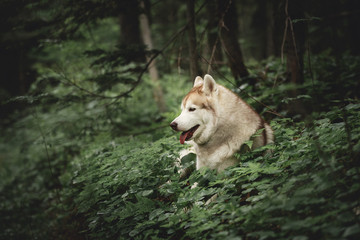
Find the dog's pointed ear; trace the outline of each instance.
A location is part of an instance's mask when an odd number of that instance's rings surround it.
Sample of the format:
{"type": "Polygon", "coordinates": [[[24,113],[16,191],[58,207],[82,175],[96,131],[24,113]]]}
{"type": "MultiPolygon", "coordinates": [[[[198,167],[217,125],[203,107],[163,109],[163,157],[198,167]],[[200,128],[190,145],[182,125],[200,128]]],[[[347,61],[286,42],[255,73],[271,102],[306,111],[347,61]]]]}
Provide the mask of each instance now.
{"type": "Polygon", "coordinates": [[[203,84],[204,80],[199,76],[197,76],[194,81],[194,83],[193,87],[198,86],[202,84],[203,84]]]}
{"type": "Polygon", "coordinates": [[[204,81],[203,90],[206,95],[213,93],[211,92],[216,92],[217,90],[216,82],[215,81],[211,75],[207,74],[204,77],[204,81]]]}

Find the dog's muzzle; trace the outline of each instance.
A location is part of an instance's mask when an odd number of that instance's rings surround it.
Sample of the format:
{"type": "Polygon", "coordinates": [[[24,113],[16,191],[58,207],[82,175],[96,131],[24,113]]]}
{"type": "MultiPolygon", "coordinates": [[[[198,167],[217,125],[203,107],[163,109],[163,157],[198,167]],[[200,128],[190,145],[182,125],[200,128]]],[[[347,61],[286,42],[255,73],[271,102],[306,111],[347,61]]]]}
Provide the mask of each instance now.
{"type": "Polygon", "coordinates": [[[171,122],[170,126],[173,130],[178,131],[177,126],[179,125],[175,122],[171,122]]]}

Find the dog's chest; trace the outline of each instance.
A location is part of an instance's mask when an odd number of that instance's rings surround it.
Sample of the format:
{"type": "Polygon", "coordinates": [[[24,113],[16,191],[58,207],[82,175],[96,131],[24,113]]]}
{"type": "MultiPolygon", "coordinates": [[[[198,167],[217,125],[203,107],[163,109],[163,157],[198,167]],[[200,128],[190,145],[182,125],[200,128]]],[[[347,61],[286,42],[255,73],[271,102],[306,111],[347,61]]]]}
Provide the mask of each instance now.
{"type": "Polygon", "coordinates": [[[216,169],[217,171],[221,171],[230,166],[235,164],[237,160],[233,158],[233,152],[231,148],[227,145],[222,145],[215,148],[209,148],[196,146],[195,149],[196,149],[197,159],[196,168],[199,169],[203,167],[206,167],[212,169],[216,169]]]}

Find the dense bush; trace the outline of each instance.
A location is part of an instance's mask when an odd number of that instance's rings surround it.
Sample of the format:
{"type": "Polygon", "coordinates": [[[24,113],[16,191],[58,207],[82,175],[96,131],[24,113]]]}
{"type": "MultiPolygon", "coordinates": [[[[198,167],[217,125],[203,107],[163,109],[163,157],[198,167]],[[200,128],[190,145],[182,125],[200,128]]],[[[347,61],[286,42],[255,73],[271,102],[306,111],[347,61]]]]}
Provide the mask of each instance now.
{"type": "Polygon", "coordinates": [[[65,206],[76,210],[75,215],[82,215],[85,222],[84,231],[94,239],[113,238],[126,239],[130,237],[144,239],[153,238],[174,239],[201,238],[230,239],[234,238],[315,239],[345,239],[360,235],[357,195],[360,189],[359,180],[359,166],[357,159],[360,149],[360,143],[354,140],[359,138],[360,134],[359,114],[360,104],[349,104],[342,108],[318,116],[313,125],[305,127],[303,123],[295,123],[290,119],[280,119],[273,121],[272,126],[276,133],[277,142],[274,147],[274,155],[262,156],[263,148],[241,157],[242,163],[217,176],[213,171],[205,170],[193,173],[189,179],[181,180],[174,164],[177,154],[176,140],[172,137],[160,139],[153,143],[149,137],[136,138],[127,143],[122,143],[123,139],[101,144],[99,148],[85,154],[66,184],[65,199],[72,199],[71,203],[65,206]],[[204,203],[217,192],[218,196],[216,200],[208,205],[204,203]],[[201,185],[191,190],[190,185],[196,181],[201,185]]]}
{"type": "MultiPolygon", "coordinates": [[[[181,98],[191,86],[183,78],[167,77],[166,96],[170,112],[159,115],[153,102],[145,100],[151,98],[146,79],[141,88],[135,91],[132,98],[110,103],[103,99],[94,99],[75,94],[76,98],[69,99],[71,88],[61,83],[49,87],[48,94],[14,99],[26,103],[29,107],[13,116],[14,122],[1,131],[1,150],[0,215],[0,239],[357,239],[360,235],[359,169],[360,137],[360,106],[356,91],[360,59],[353,57],[344,57],[339,75],[329,70],[334,62],[322,60],[326,56],[316,56],[318,69],[312,69],[320,76],[313,81],[308,75],[306,83],[298,87],[303,93],[299,98],[306,104],[315,105],[313,111],[302,120],[299,116],[289,117],[286,103],[295,100],[287,97],[285,91],[292,87],[282,82],[281,66],[277,60],[269,60],[265,69],[255,66],[252,73],[261,79],[255,87],[243,86],[239,94],[270,119],[276,138],[276,143],[239,156],[240,164],[218,174],[210,170],[195,171],[187,178],[180,178],[180,166],[176,163],[181,146],[167,124],[176,116],[181,98]],[[250,95],[280,113],[276,115],[267,113],[267,108],[253,100],[250,95]],[[344,82],[341,93],[336,91],[339,87],[340,81],[344,82]],[[206,202],[217,193],[216,201],[206,202]],[[194,182],[199,182],[198,188],[191,188],[194,182]],[[265,153],[268,148],[273,150],[272,154],[265,153]],[[343,66],[352,63],[348,70],[343,66]]],[[[194,156],[190,155],[183,159],[189,166],[194,160],[194,156]]]]}

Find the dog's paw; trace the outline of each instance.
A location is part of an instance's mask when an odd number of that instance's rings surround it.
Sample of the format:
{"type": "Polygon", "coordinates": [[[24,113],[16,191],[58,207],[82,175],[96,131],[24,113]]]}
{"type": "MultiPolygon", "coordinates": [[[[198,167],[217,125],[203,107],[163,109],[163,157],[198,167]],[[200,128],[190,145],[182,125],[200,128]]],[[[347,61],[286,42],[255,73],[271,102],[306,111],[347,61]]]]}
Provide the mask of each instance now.
{"type": "Polygon", "coordinates": [[[198,182],[195,182],[191,187],[191,189],[193,189],[197,187],[198,186],[198,182]]]}

